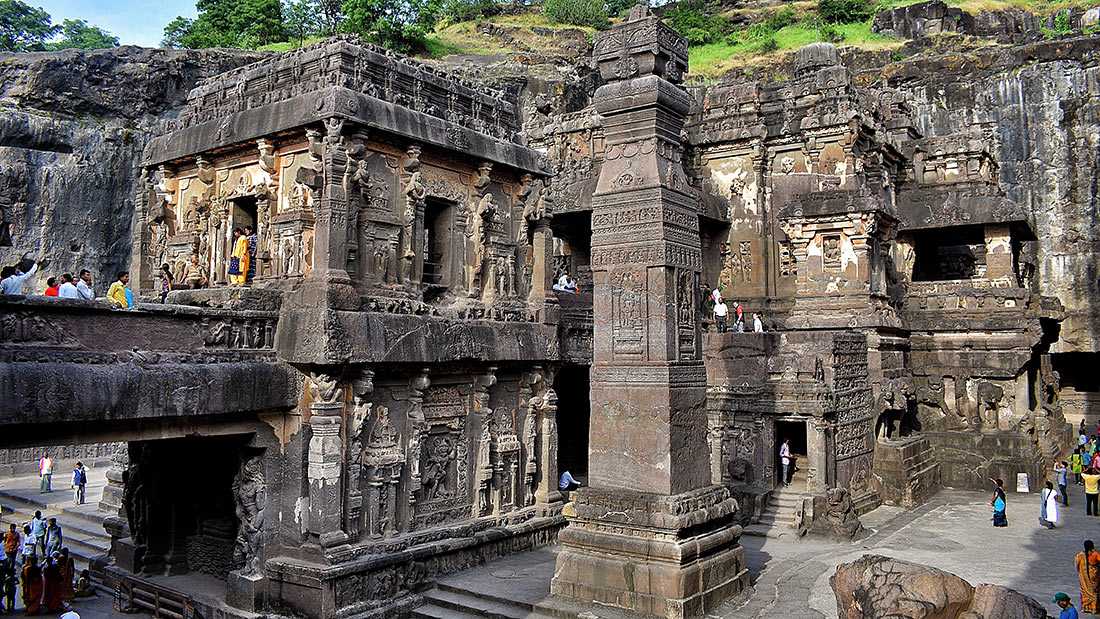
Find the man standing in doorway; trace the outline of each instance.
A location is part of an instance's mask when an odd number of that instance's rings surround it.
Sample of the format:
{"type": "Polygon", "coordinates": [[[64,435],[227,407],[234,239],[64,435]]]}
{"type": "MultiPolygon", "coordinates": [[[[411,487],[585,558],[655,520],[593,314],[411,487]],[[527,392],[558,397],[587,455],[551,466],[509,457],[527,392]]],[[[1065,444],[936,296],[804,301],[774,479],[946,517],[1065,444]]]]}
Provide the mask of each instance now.
{"type": "Polygon", "coordinates": [[[791,460],[791,454],[789,444],[789,439],[784,439],[780,449],[780,453],[782,468],[782,482],[785,487],[790,485],[790,480],[789,471],[791,460]]]}
{"type": "Polygon", "coordinates": [[[39,462],[40,472],[40,493],[47,493],[52,492],[52,476],[54,463],[52,458],[48,452],[44,452],[39,462]]]}

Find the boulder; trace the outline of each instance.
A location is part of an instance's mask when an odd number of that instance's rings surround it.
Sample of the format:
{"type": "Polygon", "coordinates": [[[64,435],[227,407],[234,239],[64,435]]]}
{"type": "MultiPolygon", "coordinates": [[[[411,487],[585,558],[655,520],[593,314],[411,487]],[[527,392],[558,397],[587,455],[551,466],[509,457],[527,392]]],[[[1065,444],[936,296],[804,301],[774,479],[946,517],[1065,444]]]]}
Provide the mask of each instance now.
{"type": "Polygon", "coordinates": [[[1043,619],[1048,616],[1038,602],[1011,589],[993,585],[979,585],[976,589],[960,577],[936,568],[878,555],[866,555],[853,562],[839,565],[830,582],[837,600],[839,617],[846,619],[869,619],[889,617],[893,619],[1043,619]]]}
{"type": "Polygon", "coordinates": [[[798,515],[797,522],[800,535],[821,536],[846,541],[854,540],[864,529],[855,510],[848,490],[841,488],[831,488],[825,494],[806,499],[798,515]]]}

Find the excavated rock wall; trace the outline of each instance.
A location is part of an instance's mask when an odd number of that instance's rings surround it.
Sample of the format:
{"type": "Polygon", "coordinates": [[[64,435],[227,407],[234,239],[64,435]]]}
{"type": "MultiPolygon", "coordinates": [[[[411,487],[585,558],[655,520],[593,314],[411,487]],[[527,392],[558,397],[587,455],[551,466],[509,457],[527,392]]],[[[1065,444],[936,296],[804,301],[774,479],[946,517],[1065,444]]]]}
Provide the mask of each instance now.
{"type": "Polygon", "coordinates": [[[112,50],[14,54],[0,54],[0,206],[4,220],[12,223],[13,247],[0,247],[0,264],[13,264],[25,251],[44,260],[33,290],[40,293],[47,276],[87,268],[95,274],[100,295],[117,272],[126,269],[129,263],[133,201],[142,151],[163,118],[174,117],[189,91],[199,80],[254,61],[263,55],[227,50],[161,50],[126,46],[112,50]]]}
{"type": "Polygon", "coordinates": [[[1041,294],[1057,296],[1068,310],[1054,352],[1100,350],[1100,312],[1092,302],[1100,292],[1100,277],[1096,265],[1100,244],[1100,199],[1100,37],[1094,36],[920,57],[859,73],[858,79],[865,84],[886,82],[904,93],[913,109],[918,130],[928,137],[947,135],[976,126],[992,139],[1000,169],[1000,181],[1009,198],[1023,206],[1030,215],[1038,237],[1041,294]]]}

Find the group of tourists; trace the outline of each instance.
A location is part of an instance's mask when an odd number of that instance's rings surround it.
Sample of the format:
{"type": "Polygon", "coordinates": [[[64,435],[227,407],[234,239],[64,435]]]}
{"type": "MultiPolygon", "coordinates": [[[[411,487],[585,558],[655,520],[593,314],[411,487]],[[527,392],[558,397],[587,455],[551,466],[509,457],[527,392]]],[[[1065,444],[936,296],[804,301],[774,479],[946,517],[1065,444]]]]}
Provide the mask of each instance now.
{"type": "MultiPolygon", "coordinates": [[[[724,300],[719,290],[715,288],[710,295],[710,299],[713,304],[713,315],[716,328],[719,333],[724,333],[730,328],[735,332],[743,332],[747,330],[744,318],[744,310],[739,302],[733,300],[733,314],[734,318],[732,328],[728,326],[730,311],[730,307],[724,300]]],[[[753,314],[751,331],[758,333],[765,331],[759,314],[753,314]]]]}
{"type": "MultiPolygon", "coordinates": [[[[68,272],[48,277],[42,295],[49,298],[69,299],[89,301],[94,301],[96,297],[93,287],[93,274],[87,269],[81,269],[76,276],[68,272]]],[[[28,295],[27,283],[38,270],[39,263],[25,254],[17,264],[3,267],[0,271],[0,294],[9,295],[28,295]]],[[[116,308],[127,309],[135,307],[134,294],[128,286],[129,280],[128,272],[122,271],[108,289],[106,300],[116,308]]]]}
{"type": "MultiPolygon", "coordinates": [[[[95,299],[95,294],[92,285],[92,274],[87,269],[82,269],[76,278],[70,273],[64,273],[56,277],[49,277],[46,282],[45,296],[52,297],[90,301],[95,299]]],[[[12,294],[23,294],[21,290],[12,294]]]]}
{"type": "MultiPolygon", "coordinates": [[[[73,492],[73,505],[85,504],[87,479],[87,470],[81,461],[77,461],[74,466],[71,479],[71,488],[73,492]]],[[[48,451],[43,453],[39,460],[40,493],[45,494],[53,491],[52,484],[54,461],[48,451]]]]}
{"type": "Polygon", "coordinates": [[[76,580],[74,588],[75,565],[68,549],[63,544],[63,533],[55,518],[44,519],[40,511],[36,511],[34,517],[24,525],[21,534],[14,523],[9,523],[9,529],[3,534],[3,560],[0,564],[0,588],[3,594],[0,609],[10,613],[16,610],[16,595],[19,590],[25,614],[32,615],[44,613],[56,614],[69,610],[69,604],[74,598],[95,596],[88,570],[84,570],[76,580]]]}
{"type": "Polygon", "coordinates": [[[571,294],[578,294],[579,291],[577,282],[569,276],[568,272],[563,271],[558,276],[552,287],[555,291],[568,293],[571,294]]]}

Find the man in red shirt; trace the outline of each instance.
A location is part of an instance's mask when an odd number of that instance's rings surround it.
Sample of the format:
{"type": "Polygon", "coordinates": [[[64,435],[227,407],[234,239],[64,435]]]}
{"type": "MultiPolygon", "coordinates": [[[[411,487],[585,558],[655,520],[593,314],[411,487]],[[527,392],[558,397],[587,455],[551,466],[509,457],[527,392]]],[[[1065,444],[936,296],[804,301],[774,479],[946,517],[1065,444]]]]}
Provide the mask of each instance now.
{"type": "Polygon", "coordinates": [[[52,297],[58,297],[59,286],[56,277],[51,277],[47,279],[47,287],[45,291],[45,296],[52,297]]]}

